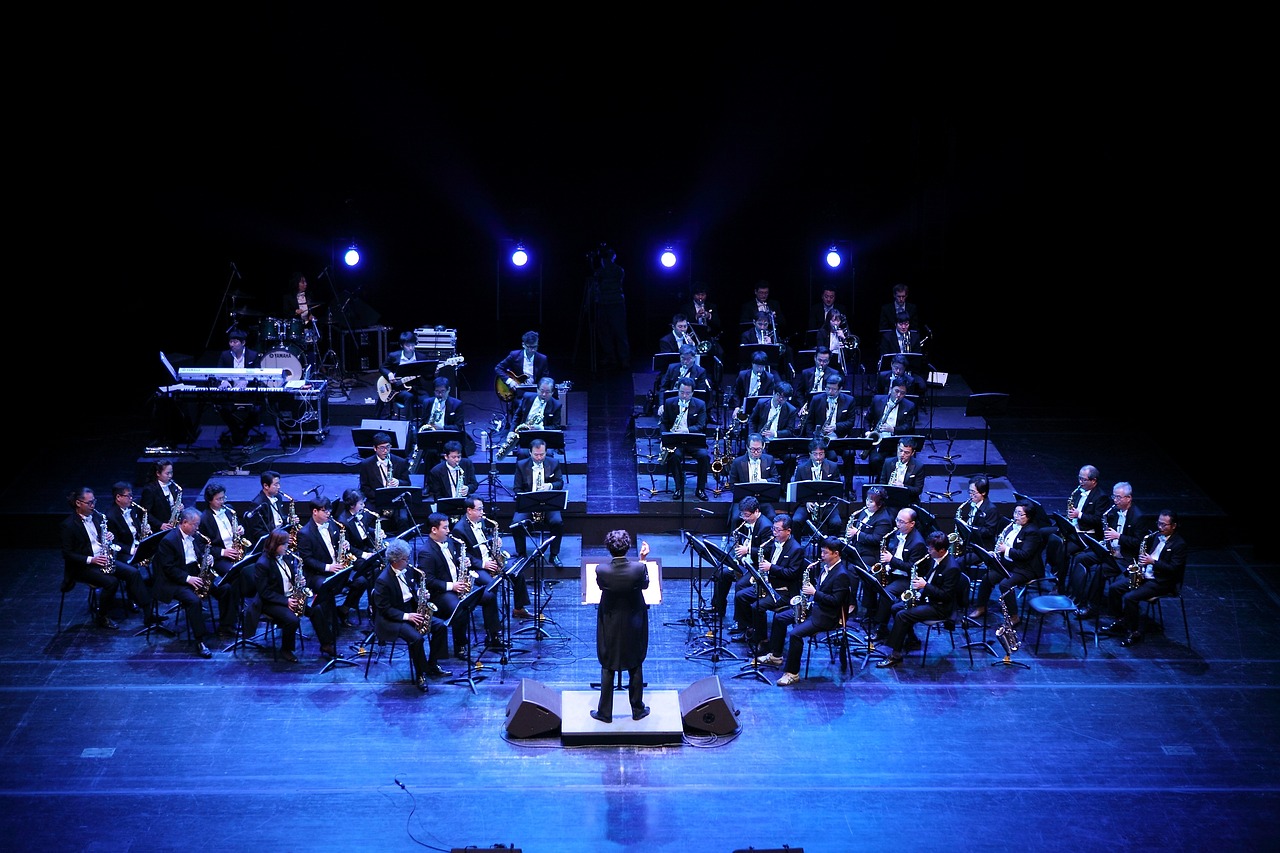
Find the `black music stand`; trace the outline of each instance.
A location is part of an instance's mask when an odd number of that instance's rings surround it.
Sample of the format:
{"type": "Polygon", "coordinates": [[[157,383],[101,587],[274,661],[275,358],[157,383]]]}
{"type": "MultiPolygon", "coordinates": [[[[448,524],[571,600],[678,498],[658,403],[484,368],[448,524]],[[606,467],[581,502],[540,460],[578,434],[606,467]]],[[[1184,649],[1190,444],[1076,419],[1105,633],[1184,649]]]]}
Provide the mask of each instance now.
{"type": "MultiPolygon", "coordinates": [[[[887,658],[886,654],[880,651],[872,637],[872,632],[864,625],[864,637],[850,636],[849,651],[850,656],[859,656],[862,660],[859,671],[865,668],[872,659],[883,660],[887,658]],[[857,640],[857,646],[851,641],[857,640]]],[[[867,589],[872,590],[877,600],[881,597],[890,598],[889,594],[877,578],[870,572],[857,549],[851,549],[861,565],[853,566],[861,581],[864,592],[863,599],[865,603],[867,589]]],[[[878,610],[878,605],[867,605],[868,613],[878,610]]]]}
{"type": "Polygon", "coordinates": [[[744,482],[734,483],[732,487],[734,500],[740,503],[745,496],[753,496],[757,498],[761,505],[780,503],[782,498],[782,488],[780,483],[769,481],[762,481],[758,482],[744,482]]]}
{"type": "Polygon", "coordinates": [[[682,624],[692,628],[702,621],[698,618],[705,606],[705,599],[702,593],[702,569],[704,564],[714,562],[714,558],[707,550],[700,537],[683,529],[681,535],[684,545],[683,551],[690,551],[690,571],[689,606],[687,618],[670,624],[682,624]],[[694,562],[695,555],[698,559],[696,566],[694,562]]]}
{"type": "MultiPolygon", "coordinates": [[[[143,573],[144,581],[153,573],[152,561],[161,540],[168,531],[161,529],[144,539],[140,540],[134,555],[129,564],[143,573]]],[[[177,631],[163,622],[156,624],[147,624],[136,632],[133,636],[149,635],[150,631],[154,630],[171,637],[177,636],[177,631]]],[[[150,589],[154,584],[148,580],[147,585],[150,589]]],[[[160,613],[157,607],[156,614],[160,613]]]]}
{"type": "Polygon", "coordinates": [[[1029,511],[1030,524],[1038,529],[1048,527],[1057,524],[1039,502],[1028,496],[1014,491],[1015,502],[1025,504],[1029,511]]]}
{"type": "MultiPolygon", "coordinates": [[[[491,591],[496,593],[499,587],[503,587],[501,610],[503,631],[500,664],[505,667],[510,661],[510,656],[516,654],[525,654],[529,650],[512,648],[512,602],[514,581],[520,574],[527,562],[527,558],[516,560],[509,568],[505,567],[499,572],[485,589],[486,594],[491,591]]],[[[482,651],[476,662],[484,656],[482,651]]]]}
{"type": "Polygon", "coordinates": [[[419,453],[420,464],[425,466],[425,470],[429,470],[443,458],[443,445],[449,441],[457,441],[460,445],[464,445],[463,431],[455,429],[429,429],[416,432],[416,446],[419,453]]]}
{"type": "Polygon", "coordinates": [[[565,435],[563,430],[555,429],[525,429],[518,434],[517,447],[526,451],[530,450],[531,443],[536,439],[541,439],[545,441],[549,454],[554,455],[552,451],[559,450],[563,453],[565,446],[565,435]]]}
{"type": "MultiPolygon", "coordinates": [[[[863,451],[868,451],[873,445],[873,440],[865,437],[834,437],[827,440],[826,447],[828,457],[834,453],[840,456],[842,461],[848,458],[845,453],[852,452],[859,454],[863,451]]],[[[879,472],[872,472],[873,475],[879,472]]]]}
{"type": "Polygon", "coordinates": [[[435,504],[435,511],[449,516],[451,528],[465,513],[466,507],[465,503],[466,498],[458,497],[449,497],[447,498],[439,498],[435,504]]]}
{"type": "MultiPolygon", "coordinates": [[[[676,389],[662,392],[662,397],[661,402],[663,406],[678,405],[679,400],[678,387],[676,389]]],[[[706,411],[710,412],[709,392],[705,388],[699,389],[695,387],[692,392],[694,398],[701,400],[708,407],[706,411]]]]}
{"type": "Polygon", "coordinates": [[[768,364],[772,368],[780,363],[782,349],[781,344],[773,343],[769,344],[755,343],[739,344],[739,364],[750,367],[754,353],[763,351],[766,355],[768,364]]]}
{"type": "Polygon", "coordinates": [[[382,432],[390,437],[392,454],[406,459],[407,448],[398,447],[398,437],[396,433],[379,429],[367,428],[352,428],[351,432],[352,440],[360,459],[366,459],[374,455],[374,437],[377,433],[382,432]]]}
{"type": "Polygon", "coordinates": [[[965,417],[982,417],[984,421],[984,444],[983,465],[985,470],[987,463],[987,453],[989,441],[990,423],[987,416],[1007,413],[1009,394],[1005,393],[980,393],[970,395],[966,406],[965,417]]]}
{"type": "Polygon", "coordinates": [[[917,503],[913,503],[908,506],[916,513],[916,528],[926,539],[929,534],[938,529],[936,516],[917,503]]]}
{"type": "MultiPolygon", "coordinates": [[[[476,586],[458,601],[457,605],[445,624],[451,634],[455,621],[469,624],[474,610],[486,592],[488,587],[476,586]]],[[[475,686],[476,682],[485,680],[487,675],[473,675],[473,659],[469,643],[465,657],[467,666],[464,676],[457,678],[449,679],[447,683],[454,684],[467,684],[473,693],[477,692],[475,686]]]]}
{"type": "Polygon", "coordinates": [[[797,506],[801,504],[816,503],[823,514],[814,527],[820,531],[826,526],[838,505],[838,501],[843,499],[844,485],[843,480],[794,480],[787,486],[787,501],[797,506]]]}
{"type": "MultiPolygon", "coordinates": [[[[263,635],[256,633],[246,639],[245,635],[250,627],[256,628],[256,625],[250,626],[245,618],[245,604],[249,599],[242,599],[239,610],[240,624],[236,639],[229,645],[224,648],[222,652],[232,652],[250,645],[261,650],[266,647],[258,639],[263,635]]],[[[251,553],[235,563],[217,582],[218,587],[224,584],[241,584],[241,575],[246,572],[253,572],[257,559],[257,553],[251,553]]]]}
{"type": "MultiPolygon", "coordinates": [[[[723,619],[716,619],[714,633],[702,639],[711,641],[707,647],[685,655],[686,659],[694,659],[708,654],[713,663],[718,663],[722,655],[740,660],[739,656],[723,645],[723,619]]],[[[720,568],[736,562],[726,551],[706,539],[690,538],[691,547],[699,548],[699,556],[705,557],[713,566],[712,576],[713,580],[720,568]]]]}
{"type": "Polygon", "coordinates": [[[808,444],[811,439],[807,437],[784,437],[768,439],[765,443],[765,450],[777,460],[789,456],[804,456],[808,454],[808,444]]]}
{"type": "Polygon", "coordinates": [[[315,591],[315,597],[312,609],[321,604],[331,615],[331,621],[335,639],[333,656],[325,663],[319,674],[323,674],[339,666],[358,666],[358,663],[339,656],[336,651],[337,646],[336,639],[339,628],[339,622],[336,601],[337,594],[345,589],[349,581],[352,569],[349,567],[327,577],[321,584],[319,589],[315,591]]]}
{"type": "Polygon", "coordinates": [[[906,359],[908,372],[916,376],[924,376],[927,368],[925,353],[919,352],[910,352],[904,353],[895,352],[881,354],[878,361],[877,374],[891,369],[892,360],[900,355],[906,359]]]}
{"type": "Polygon", "coordinates": [[[919,496],[915,491],[904,487],[881,484],[877,484],[885,491],[886,495],[885,507],[900,509],[910,507],[917,503],[919,496]]]}
{"type": "MultiPolygon", "coordinates": [[[[516,635],[532,632],[535,640],[542,640],[553,636],[541,625],[545,621],[554,621],[544,616],[543,611],[550,598],[544,602],[542,598],[543,566],[543,556],[550,545],[557,537],[553,536],[540,542],[529,556],[518,563],[519,567],[509,574],[513,578],[522,571],[525,566],[534,565],[534,614],[533,623],[516,631],[516,635]]],[[[524,495],[533,493],[520,493],[524,495]]],[[[539,536],[543,535],[540,530],[539,536]]]]}
{"type": "Polygon", "coordinates": [[[421,491],[415,487],[400,485],[377,488],[373,497],[373,504],[375,511],[386,521],[401,527],[407,526],[406,522],[411,520],[411,514],[408,507],[410,503],[418,504],[421,500],[421,491]],[[398,513],[396,507],[399,503],[404,513],[404,518],[398,513]]]}
{"type": "MultiPolygon", "coordinates": [[[[748,630],[748,640],[750,653],[750,661],[742,666],[737,674],[731,678],[752,677],[772,686],[773,682],[761,671],[758,660],[763,638],[754,637],[754,631],[748,630]]],[[[750,576],[757,590],[768,596],[775,608],[783,598],[772,587],[750,560],[740,563],[750,576]]]]}

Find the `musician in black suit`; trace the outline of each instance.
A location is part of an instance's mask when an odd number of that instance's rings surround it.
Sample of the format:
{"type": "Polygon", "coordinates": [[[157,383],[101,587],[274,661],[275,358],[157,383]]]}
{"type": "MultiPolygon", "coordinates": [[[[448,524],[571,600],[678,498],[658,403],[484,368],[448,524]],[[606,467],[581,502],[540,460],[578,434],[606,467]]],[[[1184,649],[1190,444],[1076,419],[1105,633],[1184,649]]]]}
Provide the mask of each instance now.
{"type": "Polygon", "coordinates": [[[946,534],[941,531],[933,531],[926,542],[928,555],[915,569],[915,575],[908,588],[914,591],[916,598],[913,604],[898,600],[891,605],[891,625],[887,642],[892,654],[876,664],[879,669],[901,665],[904,651],[919,645],[919,640],[915,632],[915,625],[926,621],[952,619],[957,608],[957,597],[961,582],[961,571],[949,553],[949,542],[946,534]]]}
{"type": "Polygon", "coordinates": [[[910,494],[907,502],[914,503],[919,502],[925,480],[925,471],[923,463],[916,457],[917,449],[915,439],[903,439],[898,442],[897,458],[885,459],[875,482],[907,489],[910,494]]]}
{"type": "Polygon", "coordinates": [[[695,351],[698,341],[691,328],[691,324],[687,316],[681,313],[673,315],[669,331],[659,339],[656,352],[661,353],[679,352],[682,346],[687,345],[693,347],[695,351]]]}
{"type": "Polygon", "coordinates": [[[696,462],[696,498],[700,501],[707,501],[706,484],[710,466],[710,455],[705,440],[707,417],[706,405],[693,395],[694,380],[687,377],[678,382],[678,400],[661,405],[659,414],[663,432],[703,434],[703,439],[692,444],[680,444],[670,450],[667,460],[667,471],[677,483],[674,500],[683,500],[684,488],[683,462],[687,454],[692,455],[696,462]]]}
{"type": "Polygon", "coordinates": [[[357,464],[359,490],[366,495],[374,495],[379,488],[401,486],[412,486],[408,462],[405,458],[391,453],[391,436],[384,432],[378,432],[373,436],[374,454],[357,464]]]}
{"type": "Polygon", "coordinates": [[[878,596],[871,634],[872,640],[886,637],[894,603],[900,600],[900,594],[907,589],[911,566],[925,556],[927,549],[925,540],[917,529],[917,513],[908,506],[898,510],[895,517],[895,532],[886,542],[882,541],[877,559],[878,566],[871,567],[875,573],[883,576],[882,585],[885,595],[878,596]]]}
{"type": "Polygon", "coordinates": [[[820,297],[820,301],[810,306],[807,329],[811,331],[819,332],[816,344],[823,345],[828,343],[822,333],[830,328],[833,318],[837,316],[847,318],[850,314],[837,305],[837,293],[835,287],[823,287],[820,297]]]}
{"type": "Polygon", "coordinates": [[[253,506],[243,514],[247,536],[254,544],[277,527],[283,526],[288,523],[288,503],[292,502],[293,498],[282,492],[279,471],[267,470],[260,473],[260,492],[254,496],[251,502],[253,506]]]}
{"type": "Polygon", "coordinates": [[[1001,520],[997,505],[988,498],[990,483],[987,475],[975,474],[968,480],[968,499],[957,508],[955,519],[970,529],[967,536],[956,526],[964,545],[958,547],[959,555],[955,560],[958,566],[968,575],[970,570],[983,564],[985,558],[979,550],[970,546],[976,545],[988,551],[994,548],[995,538],[1001,526],[1001,520]]]}
{"type": "Polygon", "coordinates": [[[1141,602],[1177,592],[1184,578],[1188,548],[1186,541],[1178,531],[1178,515],[1172,510],[1167,509],[1159,511],[1156,531],[1145,536],[1134,562],[1139,566],[1135,587],[1127,571],[1112,581],[1107,590],[1108,611],[1114,620],[1101,629],[1106,633],[1122,637],[1121,646],[1131,646],[1143,640],[1140,606],[1141,602]]]}
{"type": "MultiPolygon", "coordinates": [[[[843,532],[844,522],[839,508],[840,502],[833,497],[824,502],[804,502],[797,505],[792,515],[795,522],[800,529],[804,530],[807,522],[812,522],[824,536],[838,536],[843,532]]],[[[826,458],[826,443],[820,439],[811,439],[808,444],[809,454],[806,461],[798,464],[791,482],[822,481],[838,482],[842,479],[838,464],[826,458]]]]}
{"type": "Polygon", "coordinates": [[[510,416],[514,417],[514,408],[521,386],[536,385],[542,378],[550,375],[549,364],[547,356],[537,351],[540,338],[538,333],[532,330],[524,333],[522,337],[522,347],[509,353],[495,367],[495,387],[500,396],[507,402],[510,416]]]}
{"type": "MultiPolygon", "coordinates": [[[[1073,528],[1096,539],[1101,535],[1101,516],[1109,508],[1109,496],[1105,490],[1098,487],[1099,471],[1094,465],[1084,465],[1078,470],[1077,486],[1066,500],[1065,516],[1073,528]]],[[[1078,536],[1072,535],[1064,539],[1055,528],[1046,531],[1045,560],[1058,582],[1058,590],[1068,589],[1069,569],[1072,559],[1084,549],[1078,536]]]]}
{"type": "Polygon", "coordinates": [[[535,429],[560,429],[561,401],[554,397],[555,383],[553,377],[545,376],[538,380],[536,392],[525,392],[520,401],[516,415],[517,425],[528,424],[535,429]],[[536,426],[531,422],[534,417],[541,418],[536,426]]]}
{"type": "Polygon", "coordinates": [[[107,615],[122,582],[130,598],[144,614],[149,613],[151,594],[139,570],[116,556],[125,557],[126,551],[113,552],[114,539],[104,515],[96,510],[96,499],[92,489],[82,487],[67,496],[72,510],[60,525],[60,541],[64,564],[63,592],[68,592],[77,581],[99,589],[98,610],[94,617],[96,626],[114,630],[118,625],[107,615]],[[107,527],[106,542],[102,537],[103,527],[107,527]]]}
{"type": "Polygon", "coordinates": [[[423,492],[424,500],[435,502],[443,498],[464,497],[475,492],[479,486],[472,461],[463,457],[461,443],[450,440],[443,445],[443,459],[428,471],[423,492]]]}
{"type": "Polygon", "coordinates": [[[766,543],[760,548],[758,570],[774,594],[764,590],[764,596],[754,583],[742,584],[735,589],[734,614],[748,613],[747,640],[756,655],[763,648],[768,636],[768,616],[789,607],[792,596],[799,593],[801,576],[806,560],[806,547],[793,534],[791,518],[783,512],[772,517],[771,530],[772,541],[766,543]]]}
{"type": "Polygon", "coordinates": [[[891,301],[882,305],[879,312],[877,329],[881,332],[895,328],[897,314],[904,312],[908,315],[910,321],[913,326],[920,326],[920,318],[917,306],[913,303],[908,302],[908,286],[904,283],[893,284],[891,301]]]}
{"type": "Polygon", "coordinates": [[[754,323],[762,312],[767,315],[771,326],[775,328],[780,337],[787,327],[786,320],[777,301],[770,298],[770,285],[768,281],[760,280],[756,284],[753,290],[753,299],[747,301],[742,304],[739,313],[739,322],[743,324],[754,323]]]}
{"type": "Polygon", "coordinates": [[[213,570],[218,579],[211,593],[218,603],[218,633],[234,635],[239,611],[243,601],[256,595],[256,584],[246,585],[244,577],[231,581],[224,581],[230,570],[246,553],[239,540],[243,535],[243,529],[233,511],[226,503],[226,487],[219,482],[211,481],[205,487],[204,498],[208,508],[201,515],[198,532],[209,540],[209,547],[214,557],[213,570]]]}
{"type": "Polygon", "coordinates": [[[850,581],[848,570],[840,558],[843,544],[838,538],[828,537],[820,545],[818,565],[810,569],[809,582],[801,584],[800,593],[808,602],[806,616],[801,620],[794,605],[776,613],[770,633],[771,652],[762,662],[767,663],[784,662],[784,672],[777,682],[778,686],[789,686],[801,681],[799,673],[807,637],[836,628],[849,599],[850,581]],[[786,643],[785,662],[780,656],[786,643]]]}
{"type": "Polygon", "coordinates": [[[735,381],[731,394],[732,418],[737,419],[740,411],[746,404],[746,400],[751,397],[763,396],[767,397],[772,395],[779,378],[770,368],[768,357],[763,351],[753,353],[750,367],[739,372],[735,381]]]}
{"type": "Polygon", "coordinates": [[[731,635],[745,635],[750,625],[751,613],[746,607],[739,609],[736,593],[753,582],[751,575],[743,570],[742,563],[748,562],[753,566],[758,566],[761,548],[772,539],[772,518],[763,513],[763,508],[757,498],[747,495],[739,503],[739,522],[730,534],[735,543],[729,553],[732,560],[729,564],[720,566],[713,578],[713,609],[717,618],[723,622],[726,615],[730,589],[735,591],[734,625],[730,630],[731,635]]]}
{"type": "Polygon", "coordinates": [[[338,527],[331,519],[332,508],[329,498],[317,495],[312,500],[310,520],[301,526],[297,533],[297,553],[302,560],[308,586],[317,597],[310,617],[320,646],[321,653],[336,658],[336,640],[338,629],[336,614],[336,595],[320,595],[321,586],[327,579],[346,568],[337,558],[338,527]]]}
{"type": "MultiPolygon", "coordinates": [[[[734,484],[760,482],[781,483],[781,469],[776,459],[765,451],[765,444],[763,436],[753,432],[746,438],[746,451],[731,462],[728,474],[731,490],[734,484]]],[[[738,493],[733,491],[731,507],[726,518],[731,520],[739,518],[740,502],[749,492],[738,493]]],[[[774,508],[768,501],[762,501],[760,505],[765,518],[773,518],[774,508]]]]}
{"type": "Polygon", "coordinates": [[[760,434],[766,441],[776,438],[785,438],[794,436],[797,409],[789,400],[792,394],[792,386],[784,381],[778,381],[774,386],[770,399],[759,403],[753,409],[748,420],[751,432],[760,434]]]}
{"type": "MultiPolygon", "coordinates": [[[[518,495],[522,493],[558,490],[566,489],[562,466],[555,458],[549,455],[545,440],[538,438],[530,443],[530,457],[516,463],[512,490],[518,495]]],[[[554,538],[549,547],[549,563],[558,568],[562,566],[559,556],[563,538],[564,523],[562,513],[558,509],[546,511],[543,525],[554,538]]],[[[520,511],[513,514],[512,534],[518,558],[527,558],[527,531],[533,520],[532,512],[520,511]]]]}
{"type": "MultiPolygon", "coordinates": [[[[460,545],[460,557],[469,567],[474,583],[487,590],[480,602],[483,623],[486,631],[486,645],[492,649],[501,650],[504,646],[498,596],[498,591],[490,588],[503,569],[504,562],[496,523],[490,522],[484,517],[484,503],[479,497],[472,495],[464,499],[465,513],[453,526],[450,534],[460,545]],[[489,547],[496,535],[498,539],[496,550],[489,547]]],[[[527,587],[525,597],[527,604],[527,587]]]]}
{"type": "Polygon", "coordinates": [[[167,603],[176,600],[182,607],[196,645],[196,652],[203,658],[212,658],[212,652],[204,641],[210,632],[204,617],[203,599],[198,595],[205,585],[201,578],[201,559],[207,547],[197,533],[202,512],[194,507],[186,507],[180,513],[178,525],[167,532],[160,542],[153,560],[153,582],[152,595],[156,601],[167,603]]]}
{"type": "MultiPolygon", "coordinates": [[[[861,509],[851,513],[845,529],[845,538],[851,547],[852,566],[869,571],[878,563],[884,537],[895,531],[895,518],[886,507],[886,493],[881,486],[871,486],[866,490],[865,503],[861,509]]],[[[853,612],[857,612],[859,603],[866,616],[873,617],[878,603],[875,592],[863,588],[866,583],[856,571],[851,571],[851,589],[850,604],[853,612]]]]}
{"type": "Polygon", "coordinates": [[[260,611],[274,621],[281,631],[280,657],[291,663],[299,662],[295,652],[301,616],[306,614],[307,605],[303,591],[294,587],[300,562],[296,554],[289,553],[289,533],[280,527],[271,532],[250,573],[255,583],[260,611]]]}
{"type": "MultiPolygon", "coordinates": [[[[244,400],[233,402],[226,401],[218,403],[217,410],[229,430],[219,440],[239,447],[247,443],[248,434],[259,425],[261,417],[261,404],[247,395],[244,400]]],[[[228,349],[219,354],[217,368],[241,370],[261,368],[259,352],[246,347],[247,333],[243,330],[233,327],[228,332],[228,349]]],[[[218,387],[223,390],[248,388],[249,382],[247,377],[233,381],[223,378],[218,387]]],[[[298,380],[303,377],[286,377],[298,380]]]]}
{"type": "Polygon", "coordinates": [[[810,404],[806,422],[803,426],[804,432],[812,437],[826,439],[851,436],[857,420],[857,410],[855,400],[851,394],[840,389],[844,378],[837,372],[828,372],[826,383],[826,393],[814,398],[810,404]]]}
{"type": "Polygon", "coordinates": [[[911,318],[905,313],[900,313],[896,316],[894,326],[881,334],[880,343],[880,358],[900,353],[913,354],[921,354],[921,336],[919,332],[911,328],[911,318]]]}
{"type": "Polygon", "coordinates": [[[1107,549],[1112,559],[1107,562],[1091,551],[1082,551],[1072,560],[1069,581],[1070,593],[1079,605],[1078,614],[1082,618],[1092,618],[1103,604],[1104,590],[1138,555],[1140,543],[1145,535],[1150,532],[1149,520],[1133,500],[1133,491],[1130,483],[1122,481],[1113,486],[1110,496],[1110,506],[1100,517],[1101,534],[1099,540],[1107,549]]]}
{"type": "Polygon", "coordinates": [[[355,558],[343,601],[338,607],[338,619],[354,628],[360,624],[360,601],[367,590],[371,599],[373,581],[381,569],[381,550],[376,538],[379,515],[366,508],[366,496],[359,489],[348,489],[343,492],[341,509],[336,520],[341,525],[349,547],[349,551],[355,558]]]}
{"type": "Polygon", "coordinates": [[[465,405],[461,400],[451,395],[451,387],[449,379],[443,376],[437,376],[432,380],[431,387],[432,393],[422,401],[422,422],[420,430],[436,430],[445,429],[466,432],[465,405]]]}
{"type": "MultiPolygon", "coordinates": [[[[905,379],[899,377],[886,395],[874,395],[865,419],[869,431],[882,435],[898,435],[911,433],[915,429],[917,410],[914,402],[906,398],[907,383],[905,379]]],[[[874,474],[881,470],[885,460],[879,444],[868,449],[866,456],[869,470],[874,474]]]]}
{"type": "Polygon", "coordinates": [[[908,360],[906,356],[900,354],[895,356],[891,359],[889,369],[880,372],[877,377],[876,394],[881,395],[887,395],[899,379],[905,382],[906,394],[922,398],[928,388],[924,378],[910,372],[908,360]]]}
{"type": "Polygon", "coordinates": [[[423,693],[428,691],[428,678],[446,677],[451,674],[440,667],[439,661],[447,656],[447,630],[443,620],[432,615],[419,613],[420,596],[429,595],[423,583],[419,581],[417,571],[410,572],[410,548],[403,540],[393,539],[388,542],[385,555],[387,566],[376,578],[373,592],[376,636],[384,643],[399,639],[405,642],[414,670],[417,674],[416,685],[423,693]],[[430,658],[423,648],[430,634],[430,658]]]}
{"type": "Polygon", "coordinates": [[[696,350],[692,345],[683,344],[679,346],[679,360],[669,365],[659,379],[659,391],[664,392],[676,391],[680,379],[686,376],[692,377],[695,383],[694,388],[698,390],[706,391],[709,396],[712,391],[711,381],[706,370],[696,363],[696,350]]]}
{"type": "Polygon", "coordinates": [[[430,398],[430,390],[427,377],[420,375],[404,376],[403,364],[421,364],[430,360],[418,356],[416,349],[417,335],[413,330],[406,330],[399,335],[400,348],[389,354],[379,368],[380,375],[386,380],[394,394],[392,401],[398,413],[406,420],[420,421],[422,407],[430,398]]]}
{"type": "Polygon", "coordinates": [[[700,337],[704,339],[715,338],[721,332],[723,325],[723,316],[716,305],[708,300],[708,290],[706,284],[701,282],[694,282],[691,286],[691,300],[680,307],[680,311],[691,323],[700,337]]]}
{"type": "Polygon", "coordinates": [[[815,346],[813,366],[804,369],[797,380],[793,401],[797,407],[803,407],[816,394],[825,391],[828,378],[831,374],[839,375],[839,371],[830,365],[831,353],[829,347],[823,344],[815,346]]]}
{"type": "MultiPolygon", "coordinates": [[[[124,480],[113,484],[112,489],[113,503],[102,511],[107,520],[109,532],[113,535],[115,544],[119,546],[119,550],[115,552],[117,559],[127,563],[133,562],[139,544],[148,528],[143,528],[144,520],[149,526],[149,519],[145,511],[133,503],[133,486],[124,480]]],[[[150,575],[149,568],[137,567],[145,581],[149,581],[150,575]]]]}
{"type": "Polygon", "coordinates": [[[154,531],[171,529],[176,525],[169,520],[174,518],[182,505],[182,489],[174,479],[174,464],[171,459],[161,458],[154,461],[152,479],[144,485],[138,495],[138,503],[148,513],[150,528],[154,531]]]}
{"type": "Polygon", "coordinates": [[[643,591],[649,584],[648,566],[645,562],[649,552],[647,543],[641,542],[638,561],[630,561],[626,556],[631,544],[630,535],[624,530],[614,530],[606,534],[605,541],[612,560],[597,565],[596,578],[601,594],[597,612],[597,654],[601,669],[601,688],[597,709],[590,712],[591,717],[606,724],[612,722],[613,702],[613,684],[615,673],[626,669],[629,675],[628,696],[633,720],[641,720],[651,712],[643,703],[643,662],[647,654],[648,636],[648,605],[643,596],[643,591]]]}
{"type": "Polygon", "coordinates": [[[1044,575],[1043,551],[1044,540],[1039,529],[1030,524],[1030,509],[1024,501],[1014,505],[1012,520],[996,538],[993,553],[999,560],[999,566],[990,567],[980,582],[974,599],[976,603],[968,615],[972,618],[983,618],[993,587],[997,587],[1010,617],[1009,624],[1015,627],[1020,620],[1014,589],[1044,575]]]}
{"type": "MultiPolygon", "coordinates": [[[[462,598],[470,591],[473,583],[469,563],[458,548],[458,542],[450,537],[450,520],[446,514],[435,512],[428,516],[428,541],[419,549],[418,563],[424,574],[423,581],[441,618],[447,620],[452,616],[462,598]]],[[[455,657],[465,658],[469,651],[470,622],[456,619],[452,629],[455,657]]]]}

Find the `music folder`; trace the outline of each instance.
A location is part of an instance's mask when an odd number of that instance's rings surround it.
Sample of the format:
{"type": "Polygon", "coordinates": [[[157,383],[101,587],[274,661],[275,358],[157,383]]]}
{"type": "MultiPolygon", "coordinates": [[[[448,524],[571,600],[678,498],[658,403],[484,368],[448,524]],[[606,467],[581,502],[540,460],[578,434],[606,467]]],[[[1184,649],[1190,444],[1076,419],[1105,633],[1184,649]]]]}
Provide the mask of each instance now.
{"type": "Polygon", "coordinates": [[[568,491],[564,489],[546,489],[548,490],[520,492],[516,494],[515,512],[527,513],[540,512],[563,511],[567,508],[567,497],[568,491]]]}
{"type": "MultiPolygon", "coordinates": [[[[599,562],[589,562],[582,565],[580,589],[582,590],[581,604],[600,604],[602,592],[597,583],[596,572],[599,562]]],[[[644,600],[647,605],[658,605],[662,603],[661,564],[660,559],[649,559],[644,562],[648,568],[649,584],[642,592],[644,600]]]]}
{"type": "Polygon", "coordinates": [[[812,502],[824,503],[843,496],[844,488],[843,482],[839,480],[794,480],[787,485],[787,501],[796,504],[812,502]]]}

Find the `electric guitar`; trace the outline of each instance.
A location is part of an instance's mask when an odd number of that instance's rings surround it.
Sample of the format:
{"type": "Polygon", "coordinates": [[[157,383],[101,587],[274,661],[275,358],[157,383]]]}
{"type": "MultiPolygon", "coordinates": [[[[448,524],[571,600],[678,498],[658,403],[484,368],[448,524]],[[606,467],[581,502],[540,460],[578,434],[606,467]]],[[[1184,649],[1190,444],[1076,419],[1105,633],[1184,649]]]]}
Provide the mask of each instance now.
{"type": "MultiPolygon", "coordinates": [[[[385,403],[391,401],[399,391],[406,389],[410,384],[423,377],[419,376],[413,376],[402,379],[389,380],[384,376],[380,375],[376,382],[376,388],[379,399],[385,403]]],[[[461,354],[442,361],[438,363],[435,370],[437,376],[442,368],[450,366],[465,366],[465,360],[461,354]]]]}
{"type": "Polygon", "coordinates": [[[510,403],[516,399],[517,391],[508,384],[507,377],[518,386],[528,385],[532,384],[531,377],[523,373],[518,374],[507,368],[505,378],[501,376],[495,376],[495,390],[500,399],[505,403],[510,403]]]}

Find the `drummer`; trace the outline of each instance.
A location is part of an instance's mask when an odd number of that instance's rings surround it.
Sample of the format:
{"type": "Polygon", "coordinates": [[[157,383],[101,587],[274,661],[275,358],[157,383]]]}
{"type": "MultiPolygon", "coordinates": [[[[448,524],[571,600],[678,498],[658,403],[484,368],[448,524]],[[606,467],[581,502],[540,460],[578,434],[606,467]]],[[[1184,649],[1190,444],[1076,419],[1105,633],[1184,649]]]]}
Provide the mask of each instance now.
{"type": "Polygon", "coordinates": [[[307,292],[308,286],[307,280],[304,274],[296,272],[291,275],[290,279],[292,286],[291,290],[284,298],[284,310],[289,317],[298,319],[304,326],[309,325],[315,320],[314,311],[317,306],[315,302],[311,300],[307,292]]]}

